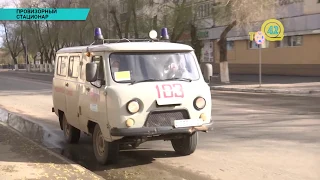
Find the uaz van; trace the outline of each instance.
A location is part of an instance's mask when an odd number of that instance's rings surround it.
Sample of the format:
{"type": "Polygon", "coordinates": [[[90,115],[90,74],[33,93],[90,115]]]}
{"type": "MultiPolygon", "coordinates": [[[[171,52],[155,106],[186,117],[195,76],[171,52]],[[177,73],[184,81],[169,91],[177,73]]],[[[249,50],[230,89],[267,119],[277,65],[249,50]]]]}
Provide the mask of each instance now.
{"type": "Polygon", "coordinates": [[[154,140],[170,140],[175,151],[180,155],[190,155],[195,151],[198,140],[198,132],[206,132],[212,129],[211,108],[211,96],[210,89],[203,77],[193,49],[187,45],[160,41],[156,39],[156,31],[150,31],[150,39],[138,42],[133,42],[127,39],[122,39],[110,44],[103,37],[99,27],[95,31],[95,42],[89,46],[69,47],[57,50],[55,65],[55,71],[53,81],[53,106],[52,110],[59,118],[60,126],[68,143],[78,143],[81,131],[93,136],[93,148],[95,156],[98,162],[104,164],[117,160],[120,145],[128,145],[134,148],[144,142],[154,140]]]}

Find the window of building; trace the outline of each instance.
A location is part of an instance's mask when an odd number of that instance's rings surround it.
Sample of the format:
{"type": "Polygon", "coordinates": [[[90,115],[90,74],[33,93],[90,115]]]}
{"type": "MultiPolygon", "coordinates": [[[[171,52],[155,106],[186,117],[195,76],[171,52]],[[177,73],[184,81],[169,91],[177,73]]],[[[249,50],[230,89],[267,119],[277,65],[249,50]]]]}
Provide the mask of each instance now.
{"type": "Polygon", "coordinates": [[[149,0],[149,6],[153,6],[154,4],[154,0],[149,0]]]}
{"type": "Polygon", "coordinates": [[[148,4],[143,1],[145,0],[136,0],[136,6],[137,10],[143,9],[142,8],[146,5],[148,4]]]}
{"type": "Polygon", "coordinates": [[[282,41],[278,41],[277,43],[277,47],[287,47],[302,46],[302,44],[303,36],[299,35],[295,36],[285,36],[282,41]]]}
{"type": "MultiPolygon", "coordinates": [[[[259,47],[259,45],[253,40],[254,41],[249,41],[249,49],[258,49],[259,47]]],[[[269,48],[269,41],[266,40],[262,45],[261,43],[261,48],[269,48]]]]}
{"type": "Polygon", "coordinates": [[[227,41],[227,50],[233,50],[234,46],[234,41],[227,41]]]}
{"type": "Polygon", "coordinates": [[[69,61],[69,69],[68,67],[69,71],[69,77],[76,78],[78,78],[79,74],[80,64],[80,57],[78,56],[70,56],[69,61]]]}
{"type": "Polygon", "coordinates": [[[128,4],[126,0],[122,0],[121,2],[120,0],[120,13],[126,13],[128,8],[128,4]]]}
{"type": "Polygon", "coordinates": [[[198,5],[197,9],[196,13],[197,11],[197,17],[198,19],[210,17],[212,14],[212,6],[211,8],[212,3],[204,3],[206,4],[202,4],[198,5]]]}
{"type": "Polygon", "coordinates": [[[66,76],[67,74],[67,66],[66,68],[67,64],[67,56],[60,56],[58,57],[57,68],[57,74],[61,76],[66,76]]]}

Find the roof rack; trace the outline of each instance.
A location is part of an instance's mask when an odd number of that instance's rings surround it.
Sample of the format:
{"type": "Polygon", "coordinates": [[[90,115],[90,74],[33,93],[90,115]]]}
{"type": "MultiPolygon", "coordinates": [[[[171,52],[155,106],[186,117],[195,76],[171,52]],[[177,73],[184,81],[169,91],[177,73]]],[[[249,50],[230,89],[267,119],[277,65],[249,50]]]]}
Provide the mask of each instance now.
{"type": "Polygon", "coordinates": [[[89,47],[93,45],[103,44],[108,43],[108,44],[112,43],[129,42],[146,42],[163,41],[163,40],[167,41],[169,40],[168,31],[167,33],[167,28],[162,28],[161,31],[161,35],[159,40],[157,37],[157,33],[155,30],[151,30],[149,33],[149,39],[129,39],[125,38],[115,39],[104,39],[100,28],[95,28],[94,33],[94,38],[95,40],[88,46],[87,47],[87,52],[89,52],[89,47]]]}
{"type": "Polygon", "coordinates": [[[119,39],[110,39],[96,40],[92,42],[92,43],[87,46],[87,52],[89,51],[89,47],[91,47],[93,45],[100,45],[113,43],[130,42],[148,42],[161,41],[158,39],[132,39],[123,38],[119,39]]]}
{"type": "Polygon", "coordinates": [[[121,39],[103,39],[103,44],[108,43],[112,43],[127,42],[151,42],[156,40],[150,39],[131,39],[123,38],[121,39]]]}

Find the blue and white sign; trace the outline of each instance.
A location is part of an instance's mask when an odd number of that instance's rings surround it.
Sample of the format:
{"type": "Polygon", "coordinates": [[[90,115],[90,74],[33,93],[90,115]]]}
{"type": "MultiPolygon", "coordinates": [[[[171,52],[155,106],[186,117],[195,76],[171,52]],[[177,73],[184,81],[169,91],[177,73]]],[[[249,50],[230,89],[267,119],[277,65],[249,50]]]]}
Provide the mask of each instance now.
{"type": "Polygon", "coordinates": [[[260,45],[264,43],[265,41],[265,36],[263,32],[259,31],[257,32],[256,32],[254,37],[256,44],[260,45]]]}
{"type": "Polygon", "coordinates": [[[58,20],[63,21],[63,20],[82,21],[86,20],[89,12],[91,10],[88,8],[0,8],[0,20],[9,21],[17,21],[40,20],[54,21],[58,20]]]}

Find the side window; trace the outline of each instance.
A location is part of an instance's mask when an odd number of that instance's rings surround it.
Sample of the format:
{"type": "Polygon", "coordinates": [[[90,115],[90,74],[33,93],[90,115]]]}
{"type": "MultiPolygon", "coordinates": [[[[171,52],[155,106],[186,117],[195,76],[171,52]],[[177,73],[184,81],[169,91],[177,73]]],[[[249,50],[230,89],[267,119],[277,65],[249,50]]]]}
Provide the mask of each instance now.
{"type": "Polygon", "coordinates": [[[102,56],[93,56],[92,58],[92,62],[96,63],[98,67],[97,69],[98,69],[97,75],[98,79],[99,80],[104,80],[104,71],[103,64],[103,60],[102,56]]]}
{"type": "Polygon", "coordinates": [[[78,56],[70,56],[69,60],[69,64],[68,73],[69,77],[76,78],[78,78],[79,74],[80,64],[80,57],[78,56]]]}
{"type": "Polygon", "coordinates": [[[67,57],[65,56],[60,56],[59,58],[58,56],[57,69],[57,74],[61,76],[66,76],[67,72],[66,63],[67,65],[67,57]]]}

